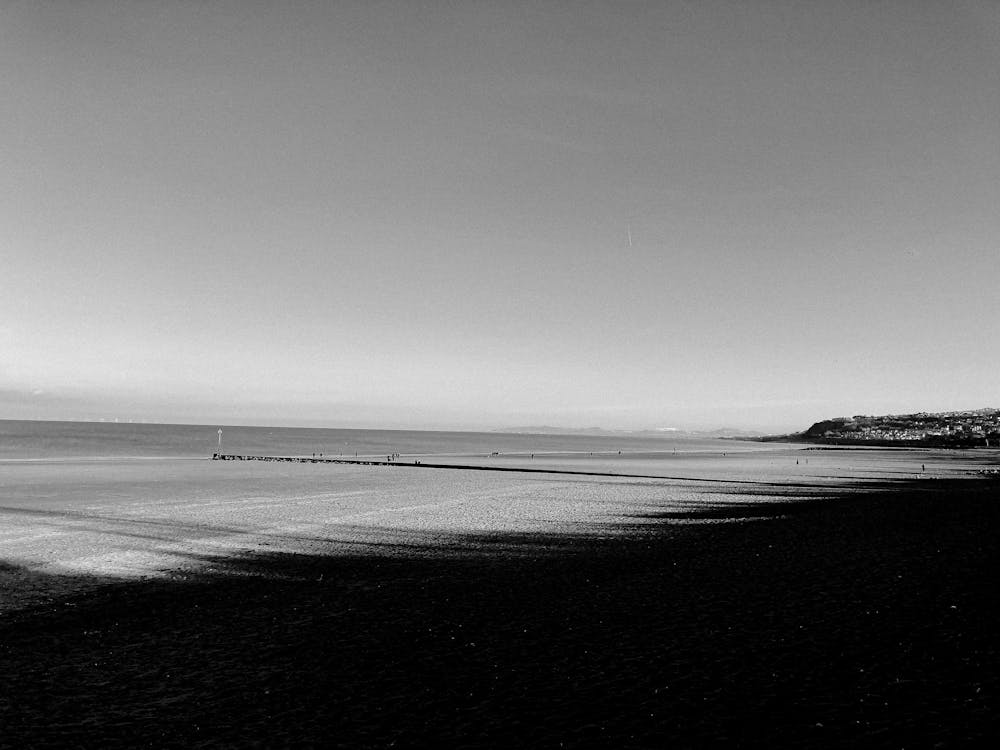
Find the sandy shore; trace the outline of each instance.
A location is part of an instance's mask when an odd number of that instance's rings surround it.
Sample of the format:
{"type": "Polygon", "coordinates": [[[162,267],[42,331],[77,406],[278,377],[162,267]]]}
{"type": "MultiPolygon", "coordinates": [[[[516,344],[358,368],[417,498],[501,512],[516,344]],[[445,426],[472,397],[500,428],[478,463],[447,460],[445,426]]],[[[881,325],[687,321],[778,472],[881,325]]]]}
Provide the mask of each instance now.
{"type": "Polygon", "coordinates": [[[1000,733],[998,566],[999,493],[996,481],[917,482],[874,494],[724,509],[726,518],[742,515],[744,523],[658,523],[709,519],[719,508],[653,511],[606,538],[535,532],[454,534],[451,554],[436,556],[395,548],[390,555],[258,553],[176,579],[115,583],[66,600],[11,613],[0,621],[0,744],[7,746],[180,746],[259,745],[410,746],[429,741],[451,746],[691,746],[719,740],[736,745],[966,747],[1000,733]]]}

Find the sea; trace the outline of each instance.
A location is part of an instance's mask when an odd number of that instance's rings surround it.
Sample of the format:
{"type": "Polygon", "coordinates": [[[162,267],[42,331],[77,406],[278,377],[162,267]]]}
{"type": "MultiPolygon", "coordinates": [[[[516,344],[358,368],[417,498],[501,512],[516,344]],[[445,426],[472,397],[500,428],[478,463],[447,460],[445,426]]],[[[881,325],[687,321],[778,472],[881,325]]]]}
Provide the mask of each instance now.
{"type": "Polygon", "coordinates": [[[489,456],[495,454],[623,454],[666,452],[713,452],[747,450],[749,444],[723,440],[633,436],[521,434],[493,432],[428,431],[134,423],[0,420],[0,460],[37,460],[147,458],[208,458],[217,452],[244,455],[308,456],[322,454],[326,457],[378,457],[396,453],[406,456],[489,456]]]}

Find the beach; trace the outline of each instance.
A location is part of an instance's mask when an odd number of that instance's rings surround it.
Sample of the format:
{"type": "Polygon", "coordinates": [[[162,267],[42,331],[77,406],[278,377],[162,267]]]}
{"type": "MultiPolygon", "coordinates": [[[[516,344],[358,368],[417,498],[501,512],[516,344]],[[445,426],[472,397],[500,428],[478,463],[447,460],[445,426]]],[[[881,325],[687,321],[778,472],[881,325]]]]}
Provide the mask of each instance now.
{"type": "MultiPolygon", "coordinates": [[[[13,461],[3,466],[3,609],[0,613],[0,742],[7,746],[122,746],[317,745],[381,747],[434,743],[449,746],[690,746],[723,741],[736,746],[966,746],[984,742],[998,732],[997,577],[998,483],[974,472],[994,460],[990,452],[825,452],[782,447],[742,454],[595,456],[565,453],[547,458],[552,474],[379,467],[141,459],[60,464],[13,461]],[[635,474],[656,471],[673,479],[559,475],[584,466],[635,474]]],[[[496,456],[509,467],[539,458],[496,456]]]]}
{"type": "Polygon", "coordinates": [[[398,748],[962,748],[1000,745],[1000,346],[1000,147],[1000,1],[528,2],[0,1],[0,67],[5,108],[0,139],[0,748],[398,748]]]}

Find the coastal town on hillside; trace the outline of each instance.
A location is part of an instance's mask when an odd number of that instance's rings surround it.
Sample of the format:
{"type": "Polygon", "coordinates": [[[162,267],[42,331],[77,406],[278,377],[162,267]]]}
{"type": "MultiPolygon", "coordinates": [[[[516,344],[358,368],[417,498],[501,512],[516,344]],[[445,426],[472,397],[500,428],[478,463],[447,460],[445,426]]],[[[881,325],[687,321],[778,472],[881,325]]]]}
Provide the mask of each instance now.
{"type": "Polygon", "coordinates": [[[855,443],[929,445],[963,447],[1000,447],[1000,409],[987,408],[978,410],[898,415],[840,417],[815,423],[800,438],[810,441],[849,444],[855,443]]]}

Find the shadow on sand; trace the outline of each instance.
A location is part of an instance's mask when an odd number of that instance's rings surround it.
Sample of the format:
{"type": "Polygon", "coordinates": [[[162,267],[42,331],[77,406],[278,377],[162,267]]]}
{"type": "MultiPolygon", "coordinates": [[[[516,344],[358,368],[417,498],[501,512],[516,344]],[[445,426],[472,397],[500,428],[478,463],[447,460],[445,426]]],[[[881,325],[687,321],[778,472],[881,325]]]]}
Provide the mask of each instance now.
{"type": "MultiPolygon", "coordinates": [[[[890,492],[776,498],[772,487],[758,502],[737,501],[633,519],[635,525],[591,528],[579,535],[499,534],[397,539],[347,555],[264,555],[200,560],[200,570],[173,580],[114,584],[0,620],[0,745],[158,746],[307,745],[370,747],[417,745],[662,747],[724,741],[737,745],[857,746],[962,745],[985,741],[1000,729],[998,702],[997,534],[1000,529],[997,482],[899,484],[890,492]]],[[[39,576],[6,564],[2,575],[13,579],[39,576]]]]}

